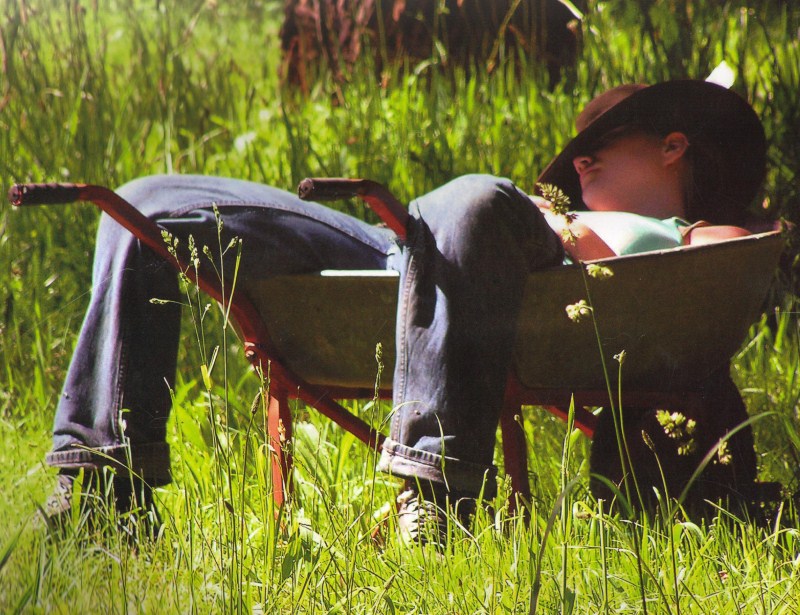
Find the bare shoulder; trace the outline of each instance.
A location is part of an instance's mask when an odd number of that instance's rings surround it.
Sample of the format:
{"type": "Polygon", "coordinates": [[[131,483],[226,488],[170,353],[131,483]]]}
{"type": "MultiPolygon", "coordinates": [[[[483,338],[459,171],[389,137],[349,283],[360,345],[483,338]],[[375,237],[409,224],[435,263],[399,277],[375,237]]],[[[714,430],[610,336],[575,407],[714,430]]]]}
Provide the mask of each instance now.
{"type": "Polygon", "coordinates": [[[710,225],[708,226],[700,226],[693,228],[686,238],[686,243],[692,245],[698,245],[718,242],[739,237],[750,235],[750,231],[737,226],[723,225],[710,225]]]}

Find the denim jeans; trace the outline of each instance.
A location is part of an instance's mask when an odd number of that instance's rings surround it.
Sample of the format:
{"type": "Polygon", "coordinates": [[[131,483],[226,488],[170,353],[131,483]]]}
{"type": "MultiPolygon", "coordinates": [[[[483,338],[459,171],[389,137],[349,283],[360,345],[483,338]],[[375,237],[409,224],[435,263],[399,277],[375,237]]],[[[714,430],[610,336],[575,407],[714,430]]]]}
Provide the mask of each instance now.
{"type": "Polygon", "coordinates": [[[479,175],[463,176],[412,202],[408,244],[403,253],[397,323],[397,354],[393,386],[395,406],[390,435],[383,447],[378,468],[398,476],[433,481],[461,494],[474,495],[483,490],[486,497],[494,495],[496,470],[492,463],[496,432],[515,340],[516,324],[526,280],[531,271],[563,262],[563,244],[528,197],[508,180],[479,175]]]}
{"type": "MultiPolygon", "coordinates": [[[[407,246],[401,247],[392,232],[277,189],[250,182],[214,177],[177,175],[142,178],[120,188],[118,193],[185,243],[191,234],[197,245],[218,246],[217,225],[212,206],[218,207],[223,225],[222,246],[235,236],[243,239],[238,287],[246,292],[249,282],[268,276],[314,272],[326,269],[397,269],[401,270],[392,427],[379,461],[379,468],[395,475],[446,484],[451,490],[476,493],[495,472],[492,462],[495,436],[514,339],[515,325],[526,277],[531,270],[562,262],[562,245],[531,201],[508,180],[476,175],[461,177],[413,202],[407,246]]],[[[103,214],[99,226],[93,273],[93,291],[56,412],[53,450],[47,455],[48,464],[62,468],[92,468],[115,463],[132,469],[154,486],[170,481],[169,451],[165,440],[179,344],[180,309],[176,273],[115,222],[103,214]]]]}

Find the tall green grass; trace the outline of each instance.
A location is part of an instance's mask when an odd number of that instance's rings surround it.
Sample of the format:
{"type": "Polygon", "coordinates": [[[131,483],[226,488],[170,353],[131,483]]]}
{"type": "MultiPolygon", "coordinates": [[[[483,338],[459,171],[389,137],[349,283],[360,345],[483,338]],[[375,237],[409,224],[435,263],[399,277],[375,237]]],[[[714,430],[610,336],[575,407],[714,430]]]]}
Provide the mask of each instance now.
{"type": "MultiPolygon", "coordinates": [[[[797,513],[789,507],[772,529],[739,522],[721,510],[717,518],[700,525],[681,518],[642,518],[635,523],[613,516],[586,493],[588,441],[538,409],[525,409],[526,432],[537,453],[530,464],[534,493],[529,526],[504,508],[505,484],[495,502],[496,514],[479,516],[472,535],[457,538],[448,557],[400,546],[382,520],[397,486],[374,471],[375,454],[301,405],[296,406],[296,499],[276,518],[272,503],[260,383],[241,358],[241,349],[214,308],[204,314],[206,301],[188,289],[184,340],[193,340],[199,326],[204,342],[183,345],[169,435],[176,481],[156,494],[167,525],[160,542],[133,547],[121,537],[71,531],[57,541],[30,527],[31,516],[51,485],[53,473],[43,465],[55,402],[89,293],[96,211],[75,205],[17,211],[0,208],[0,368],[0,511],[0,609],[4,612],[448,612],[537,612],[788,613],[799,611],[797,513]],[[216,346],[220,348],[210,379],[202,376],[216,346]]],[[[797,9],[763,1],[746,10],[737,2],[588,2],[580,62],[552,89],[542,68],[517,57],[489,75],[439,71],[438,59],[389,71],[385,89],[366,61],[355,68],[347,83],[338,87],[321,75],[307,97],[278,84],[280,1],[237,2],[17,1],[0,6],[0,182],[72,180],[117,185],[143,174],[169,172],[231,175],[291,189],[308,175],[364,176],[383,181],[405,201],[463,172],[504,174],[530,190],[537,174],[571,134],[575,113],[594,93],[624,80],[652,81],[677,76],[704,77],[722,59],[736,68],[738,83],[764,118],[771,144],[766,206],[796,220],[800,74],[797,9]]],[[[799,346],[796,304],[782,299],[779,311],[757,324],[734,362],[734,374],[752,413],[774,412],[756,425],[762,478],[792,484],[798,465],[799,346]]],[[[352,410],[380,424],[391,411],[386,402],[348,402],[352,410]]],[[[358,203],[341,203],[347,211],[372,219],[358,203]]]]}

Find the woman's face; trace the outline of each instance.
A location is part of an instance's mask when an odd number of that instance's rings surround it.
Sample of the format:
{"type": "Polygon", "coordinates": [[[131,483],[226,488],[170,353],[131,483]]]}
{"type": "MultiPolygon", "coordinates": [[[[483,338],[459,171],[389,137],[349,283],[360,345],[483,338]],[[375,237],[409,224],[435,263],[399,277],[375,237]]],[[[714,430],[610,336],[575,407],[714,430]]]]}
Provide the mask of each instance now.
{"type": "Polygon", "coordinates": [[[681,166],[677,164],[688,145],[682,133],[672,133],[665,138],[641,132],[623,132],[605,139],[598,148],[590,154],[574,157],[573,163],[580,179],[583,200],[588,209],[595,211],[619,211],[659,217],[683,216],[683,190],[681,166]],[[676,135],[683,139],[674,140],[676,135]]]}

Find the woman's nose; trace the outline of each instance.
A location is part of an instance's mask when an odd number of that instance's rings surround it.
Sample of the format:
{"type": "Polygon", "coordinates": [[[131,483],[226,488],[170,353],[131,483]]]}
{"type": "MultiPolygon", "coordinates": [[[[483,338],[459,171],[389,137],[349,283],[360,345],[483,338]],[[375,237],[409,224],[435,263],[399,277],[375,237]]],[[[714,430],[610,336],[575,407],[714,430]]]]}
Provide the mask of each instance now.
{"type": "Polygon", "coordinates": [[[574,158],[573,163],[575,169],[579,174],[585,169],[592,164],[593,160],[592,156],[588,155],[582,155],[574,158]]]}

